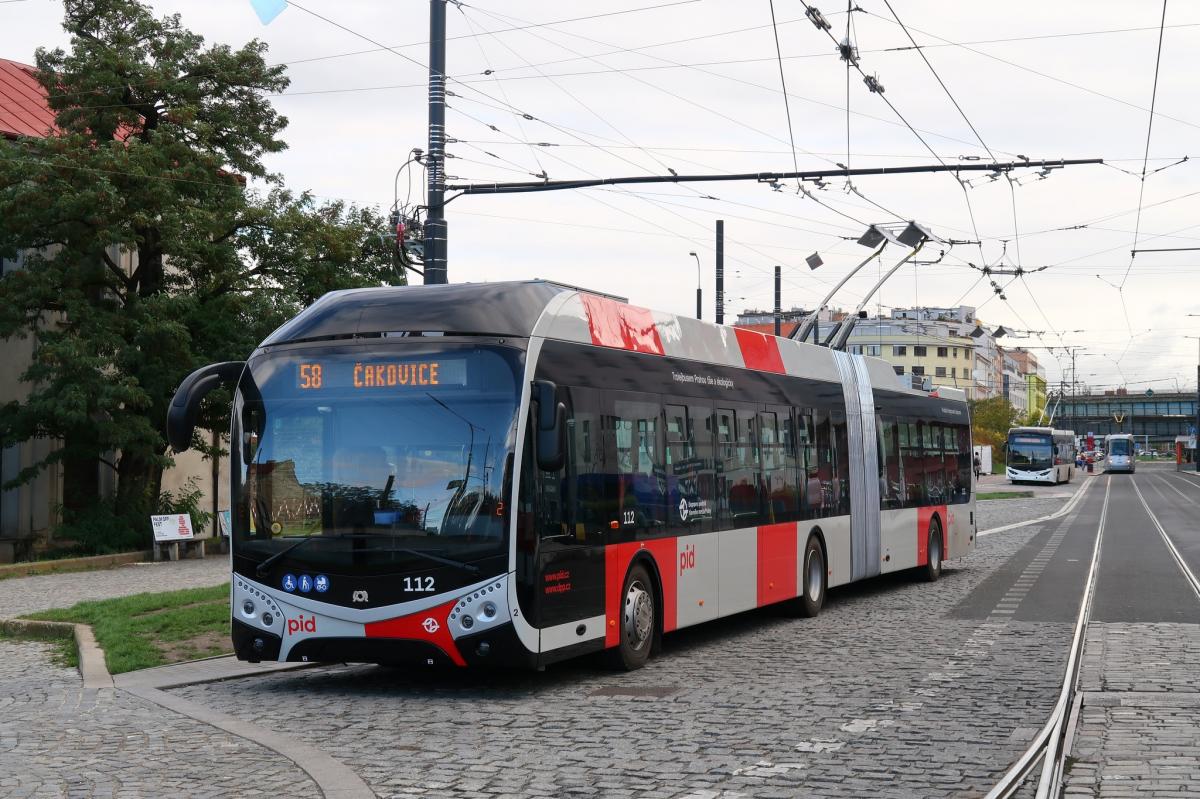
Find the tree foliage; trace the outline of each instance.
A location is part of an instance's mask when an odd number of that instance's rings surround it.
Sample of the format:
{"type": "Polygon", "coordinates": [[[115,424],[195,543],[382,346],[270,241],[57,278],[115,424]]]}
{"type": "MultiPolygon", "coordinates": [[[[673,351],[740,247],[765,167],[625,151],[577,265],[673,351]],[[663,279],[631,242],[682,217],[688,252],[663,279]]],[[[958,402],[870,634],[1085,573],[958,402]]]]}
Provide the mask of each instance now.
{"type": "Polygon", "coordinates": [[[266,45],[254,40],[239,49],[211,44],[185,28],[177,15],[157,18],[137,0],[66,0],[64,27],[72,37],[70,49],[38,50],[36,67],[58,121],[59,135],[0,143],[0,255],[25,254],[25,268],[0,279],[0,337],[35,337],[37,354],[22,378],[32,389],[27,399],[0,407],[0,445],[42,436],[61,440],[64,446],[16,479],[25,482],[53,461],[65,462],[67,522],[75,525],[97,510],[96,469],[98,462],[118,473],[117,495],[105,518],[118,514],[141,531],[158,499],[163,468],[169,464],[163,433],[166,409],[175,387],[189,371],[208,362],[243,359],[265,334],[328,290],[393,282],[393,263],[380,235],[386,226],[376,211],[288,192],[264,166],[263,157],[286,148],[280,136],[288,121],[273,109],[268,97],[289,85],[283,67],[265,64],[266,45]],[[254,178],[265,188],[254,192],[246,185],[254,178]]]}
{"type": "Polygon", "coordinates": [[[973,445],[991,445],[994,459],[1003,459],[1009,429],[1014,426],[1019,413],[1006,398],[1000,396],[979,400],[971,400],[969,404],[971,413],[973,445]]]}

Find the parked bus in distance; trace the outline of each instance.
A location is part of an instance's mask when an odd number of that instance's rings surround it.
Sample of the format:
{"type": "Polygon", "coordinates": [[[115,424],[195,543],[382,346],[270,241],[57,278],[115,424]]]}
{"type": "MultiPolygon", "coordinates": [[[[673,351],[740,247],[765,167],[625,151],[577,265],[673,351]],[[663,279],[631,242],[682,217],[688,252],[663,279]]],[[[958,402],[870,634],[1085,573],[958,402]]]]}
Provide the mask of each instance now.
{"type": "Polygon", "coordinates": [[[1112,434],[1105,436],[1104,445],[1107,461],[1106,472],[1123,472],[1134,473],[1136,466],[1136,448],[1132,434],[1112,434]]]}
{"type": "Polygon", "coordinates": [[[1073,431],[1057,430],[1047,427],[1014,427],[1009,430],[1006,451],[1006,475],[1012,483],[1032,482],[1058,484],[1071,481],[1075,470],[1076,452],[1075,437],[1073,431]]]}
{"type": "Polygon", "coordinates": [[[345,290],[328,294],[265,339],[246,362],[216,364],[196,371],[179,386],[169,411],[168,438],[177,451],[189,447],[200,398],[222,382],[235,387],[230,445],[232,516],[232,636],[237,657],[246,660],[541,666],[584,653],[607,650],[617,667],[638,668],[673,630],[774,603],[807,617],[820,612],[828,588],[902,569],[935,581],[945,559],[966,556],[975,542],[970,420],[964,392],[913,390],[883,361],[636,307],[616,298],[544,281],[345,290]]]}

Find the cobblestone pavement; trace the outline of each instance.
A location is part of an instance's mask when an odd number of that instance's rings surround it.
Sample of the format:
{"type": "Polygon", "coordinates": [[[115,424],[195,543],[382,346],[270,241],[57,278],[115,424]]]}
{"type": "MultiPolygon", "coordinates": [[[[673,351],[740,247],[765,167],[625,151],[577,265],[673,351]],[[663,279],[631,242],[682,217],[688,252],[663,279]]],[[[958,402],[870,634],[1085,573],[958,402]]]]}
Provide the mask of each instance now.
{"type": "Polygon", "coordinates": [[[1191,624],[1092,623],[1089,628],[1081,676],[1082,703],[1072,753],[1073,761],[1065,775],[1065,797],[1147,797],[1197,795],[1200,791],[1200,674],[1195,666],[1200,660],[1200,626],[1191,624]]]}
{"type": "Polygon", "coordinates": [[[370,666],[334,666],[176,689],[185,698],[245,720],[305,737],[357,771],[383,797],[561,796],[719,798],[814,796],[942,797],[982,794],[1024,747],[1053,705],[1071,625],[1021,620],[999,606],[977,618],[952,612],[1020,549],[1028,556],[1057,547],[1056,522],[1017,529],[982,540],[973,556],[949,565],[939,584],[921,584],[902,574],[832,591],[823,615],[813,620],[789,620],[765,609],[667,636],[664,653],[634,674],[608,672],[591,659],[564,664],[542,673],[415,673],[370,666]]]}
{"type": "Polygon", "coordinates": [[[1059,510],[1067,500],[1062,498],[1050,498],[1044,499],[1031,498],[1018,500],[1007,499],[1001,500],[985,500],[977,502],[978,531],[983,532],[993,528],[1015,523],[1028,521],[1049,515],[1059,510]]]}
{"type": "Polygon", "coordinates": [[[69,607],[81,601],[114,598],[138,593],[164,591],[216,585],[229,581],[229,561],[227,555],[216,555],[204,559],[154,563],[137,563],[104,570],[42,575],[0,580],[0,618],[12,618],[48,609],[69,607]]]}
{"type": "Polygon", "coordinates": [[[84,690],[77,671],[51,664],[53,648],[45,643],[0,640],[0,779],[0,798],[101,797],[108,799],[158,799],[169,797],[319,796],[317,789],[305,773],[273,752],[114,689],[84,690]]]}

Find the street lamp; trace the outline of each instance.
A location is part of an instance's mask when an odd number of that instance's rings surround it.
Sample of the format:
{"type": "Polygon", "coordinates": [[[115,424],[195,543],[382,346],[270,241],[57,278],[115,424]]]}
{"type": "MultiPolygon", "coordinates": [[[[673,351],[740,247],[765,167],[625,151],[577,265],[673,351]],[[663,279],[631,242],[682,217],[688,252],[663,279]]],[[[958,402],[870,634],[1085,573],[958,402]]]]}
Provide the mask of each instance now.
{"type": "Polygon", "coordinates": [[[688,254],[696,259],[697,271],[697,275],[698,279],[696,293],[696,317],[698,320],[702,318],[702,297],[701,264],[697,253],[693,251],[688,254]]]}

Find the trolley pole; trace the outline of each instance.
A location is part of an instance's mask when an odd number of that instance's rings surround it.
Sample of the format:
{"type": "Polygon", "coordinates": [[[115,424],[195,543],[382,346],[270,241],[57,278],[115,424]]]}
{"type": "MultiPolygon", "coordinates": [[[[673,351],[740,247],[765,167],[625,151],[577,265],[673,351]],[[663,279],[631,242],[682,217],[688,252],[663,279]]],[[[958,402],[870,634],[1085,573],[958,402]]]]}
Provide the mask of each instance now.
{"type": "Polygon", "coordinates": [[[444,284],[448,282],[447,265],[447,247],[448,229],[444,213],[445,173],[445,114],[446,0],[430,0],[430,35],[428,91],[428,151],[426,156],[427,186],[428,197],[424,230],[424,284],[444,284]]]}
{"type": "Polygon", "coordinates": [[[781,266],[777,265],[774,268],[774,307],[773,311],[774,321],[774,335],[778,338],[781,334],[781,266]]]}
{"type": "Polygon", "coordinates": [[[724,225],[723,220],[716,220],[715,263],[715,320],[717,324],[723,324],[724,316],[724,225]]]}

